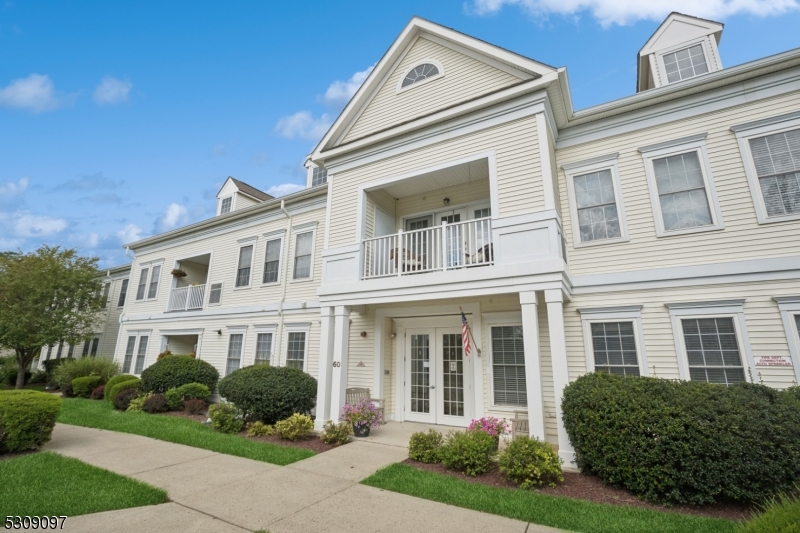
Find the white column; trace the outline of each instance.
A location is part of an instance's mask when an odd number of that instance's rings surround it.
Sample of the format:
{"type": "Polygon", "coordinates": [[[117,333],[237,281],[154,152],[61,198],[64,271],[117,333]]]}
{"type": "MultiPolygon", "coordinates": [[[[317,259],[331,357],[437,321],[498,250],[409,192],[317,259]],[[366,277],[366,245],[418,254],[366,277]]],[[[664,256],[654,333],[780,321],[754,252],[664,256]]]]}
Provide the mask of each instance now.
{"type": "Polygon", "coordinates": [[[569,378],[563,312],[563,295],[561,289],[545,290],[545,299],[547,303],[547,311],[550,341],[551,357],[557,422],[559,449],[559,456],[563,459],[565,466],[576,468],[574,449],[570,442],[563,423],[561,404],[565,387],[569,384],[569,378]]]}
{"type": "Polygon", "coordinates": [[[331,396],[330,415],[331,419],[338,420],[344,404],[348,378],[348,368],[350,317],[350,306],[336,306],[334,314],[334,332],[332,370],[331,396]]]}
{"type": "Polygon", "coordinates": [[[545,430],[543,397],[539,343],[539,336],[536,291],[519,293],[521,307],[524,347],[527,401],[530,436],[545,440],[545,430]]]}
{"type": "Polygon", "coordinates": [[[326,306],[321,308],[320,313],[321,319],[318,378],[318,387],[316,407],[315,430],[321,431],[324,424],[327,420],[331,419],[330,412],[331,396],[333,349],[334,335],[334,307],[326,306]]]}

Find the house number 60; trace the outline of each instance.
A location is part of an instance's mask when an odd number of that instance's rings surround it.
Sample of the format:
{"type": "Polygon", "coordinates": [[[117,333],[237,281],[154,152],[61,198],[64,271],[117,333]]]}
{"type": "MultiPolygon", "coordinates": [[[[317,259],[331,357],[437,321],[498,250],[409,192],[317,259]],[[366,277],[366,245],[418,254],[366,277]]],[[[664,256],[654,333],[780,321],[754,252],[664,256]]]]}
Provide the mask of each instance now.
{"type": "Polygon", "coordinates": [[[336,361],[333,362],[333,367],[336,368],[340,367],[342,362],[336,361]]]}

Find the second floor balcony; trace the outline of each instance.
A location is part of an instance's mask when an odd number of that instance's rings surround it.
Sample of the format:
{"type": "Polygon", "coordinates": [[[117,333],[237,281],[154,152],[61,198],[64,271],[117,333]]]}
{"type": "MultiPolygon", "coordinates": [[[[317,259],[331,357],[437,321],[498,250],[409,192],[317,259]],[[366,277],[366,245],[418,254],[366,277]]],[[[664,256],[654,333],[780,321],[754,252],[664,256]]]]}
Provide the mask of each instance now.
{"type": "Polygon", "coordinates": [[[180,311],[199,310],[205,307],[207,300],[207,282],[210,259],[210,253],[179,260],[176,264],[176,268],[173,271],[173,280],[167,310],[168,312],[180,311]]]}

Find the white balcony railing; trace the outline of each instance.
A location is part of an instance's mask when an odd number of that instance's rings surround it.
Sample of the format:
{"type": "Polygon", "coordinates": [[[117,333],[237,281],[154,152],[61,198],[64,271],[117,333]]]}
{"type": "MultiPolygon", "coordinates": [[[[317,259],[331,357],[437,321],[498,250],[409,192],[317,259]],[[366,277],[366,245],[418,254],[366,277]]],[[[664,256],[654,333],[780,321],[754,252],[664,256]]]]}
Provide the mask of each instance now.
{"type": "Polygon", "coordinates": [[[435,271],[442,271],[493,264],[493,247],[490,217],[449,224],[444,223],[439,226],[368,239],[363,241],[364,279],[393,276],[400,276],[435,271]]]}
{"type": "Polygon", "coordinates": [[[205,290],[206,284],[175,288],[172,291],[169,307],[169,311],[179,311],[203,309],[205,290]]]}

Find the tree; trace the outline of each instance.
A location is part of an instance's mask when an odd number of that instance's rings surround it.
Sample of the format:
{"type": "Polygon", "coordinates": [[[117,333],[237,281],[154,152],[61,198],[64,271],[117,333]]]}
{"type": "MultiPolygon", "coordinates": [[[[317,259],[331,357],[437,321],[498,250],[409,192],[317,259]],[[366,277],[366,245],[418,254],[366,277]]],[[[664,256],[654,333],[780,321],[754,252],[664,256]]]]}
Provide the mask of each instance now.
{"type": "Polygon", "coordinates": [[[99,320],[99,313],[103,308],[97,258],[80,257],[76,250],[56,247],[43,246],[33,253],[0,253],[0,345],[15,350],[18,367],[16,389],[24,386],[25,371],[43,347],[64,341],[74,345],[92,337],[99,320]]]}

